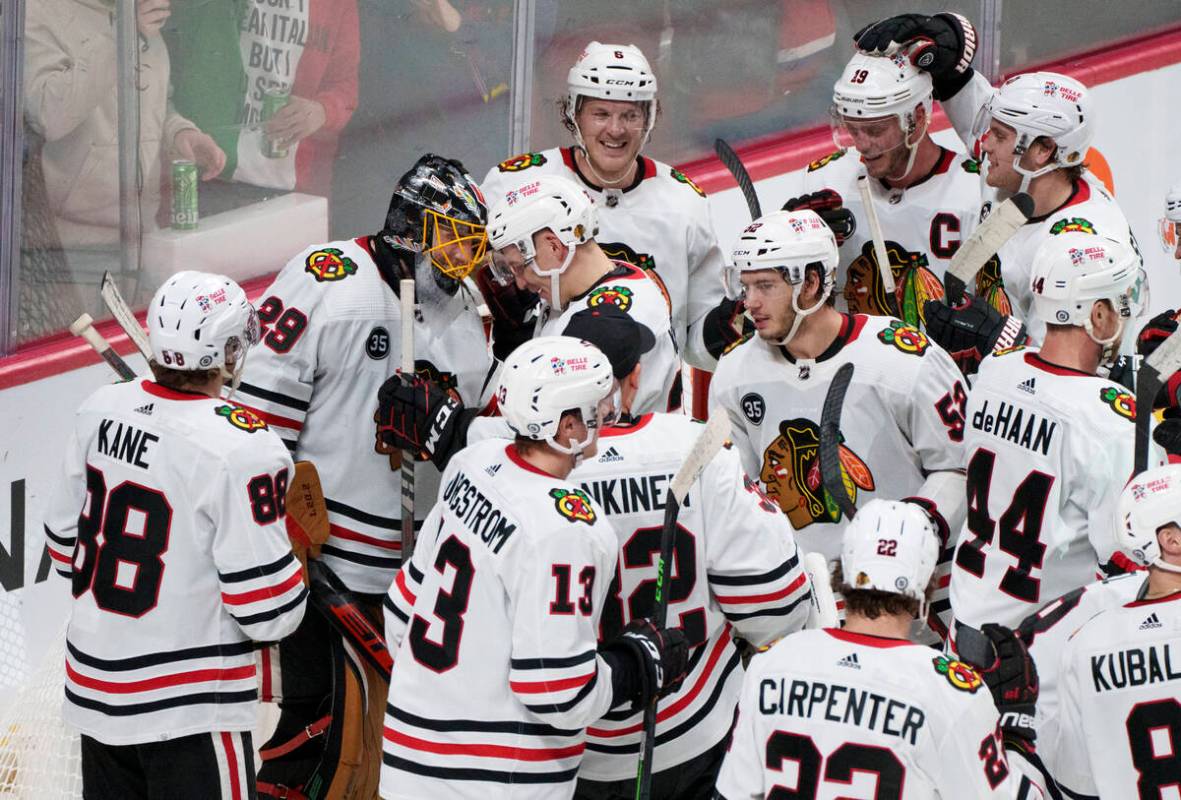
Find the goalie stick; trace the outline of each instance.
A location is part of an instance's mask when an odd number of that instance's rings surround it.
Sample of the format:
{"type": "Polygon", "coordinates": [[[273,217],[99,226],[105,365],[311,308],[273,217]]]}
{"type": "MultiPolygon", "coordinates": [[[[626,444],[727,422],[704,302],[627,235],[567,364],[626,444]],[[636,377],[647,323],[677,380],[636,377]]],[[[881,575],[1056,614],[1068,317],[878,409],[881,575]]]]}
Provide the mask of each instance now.
{"type": "Polygon", "coordinates": [[[871,234],[872,245],[880,276],[882,280],[890,313],[895,316],[899,315],[896,284],[874,202],[872,198],[868,175],[862,174],[857,177],[858,188],[871,234]]]}
{"type": "Polygon", "coordinates": [[[811,584],[813,613],[809,615],[808,628],[830,628],[839,626],[839,618],[834,594],[831,587],[831,579],[828,562],[821,553],[813,552],[804,555],[801,562],[811,584]]]}
{"type": "MultiPolygon", "coordinates": [[[[415,542],[414,518],[415,514],[415,451],[403,449],[401,456],[401,556],[404,563],[412,556],[415,542]]],[[[401,320],[401,372],[403,381],[409,384],[413,382],[415,371],[414,338],[415,302],[415,284],[413,279],[401,279],[400,284],[401,320]]]]}
{"type": "Polygon", "coordinates": [[[136,374],[121,356],[113,349],[108,341],[94,328],[93,319],[89,314],[82,314],[68,327],[71,333],[82,338],[100,355],[122,380],[130,381],[136,378],[136,374]]]}
{"type": "Polygon", "coordinates": [[[384,638],[384,632],[365,615],[355,594],[345,586],[330,568],[318,559],[309,559],[307,564],[310,583],[309,599],[313,606],[345,640],[354,645],[359,654],[373,667],[388,680],[392,666],[392,658],[384,638]]]}
{"type": "Polygon", "coordinates": [[[747,204],[752,220],[757,219],[762,216],[760,203],[753,183],[745,167],[737,154],[725,140],[717,138],[714,144],[715,153],[734,178],[747,204]]]}
{"type": "Polygon", "coordinates": [[[136,346],[146,361],[150,362],[152,358],[152,353],[147,335],[122,296],[111,274],[108,270],[103,275],[101,287],[101,295],[106,306],[122,329],[136,346]]]}
{"type": "Polygon", "coordinates": [[[854,365],[848,361],[837,370],[827,391],[821,413],[818,454],[822,485],[848,519],[852,519],[856,513],[856,506],[849,494],[842,473],[839,455],[840,439],[840,421],[845,396],[854,371],[854,365]]]}
{"type": "Polygon", "coordinates": [[[1134,477],[1147,469],[1150,451],[1150,438],[1153,403],[1161,388],[1174,373],[1181,369],[1181,337],[1175,331],[1145,359],[1137,372],[1136,381],[1136,399],[1134,477]]]}
{"type": "Polygon", "coordinates": [[[976,229],[968,239],[964,240],[953,256],[944,277],[945,301],[948,305],[957,306],[961,301],[968,282],[973,281],[980,270],[999,250],[1032,216],[1034,209],[1034,200],[1027,193],[1017,193],[996,207],[992,212],[976,229]]]}
{"type": "MultiPolygon", "coordinates": [[[[713,458],[720,450],[730,435],[731,423],[728,415],[721,410],[711,416],[704,429],[673,478],[666,500],[661,535],[654,605],[652,619],[657,628],[665,628],[669,596],[665,590],[669,582],[673,547],[678,515],[690,489],[713,458]]],[[[658,699],[654,698],[644,710],[641,747],[637,771],[636,800],[649,800],[651,794],[652,772],[652,758],[655,736],[658,699]]]]}

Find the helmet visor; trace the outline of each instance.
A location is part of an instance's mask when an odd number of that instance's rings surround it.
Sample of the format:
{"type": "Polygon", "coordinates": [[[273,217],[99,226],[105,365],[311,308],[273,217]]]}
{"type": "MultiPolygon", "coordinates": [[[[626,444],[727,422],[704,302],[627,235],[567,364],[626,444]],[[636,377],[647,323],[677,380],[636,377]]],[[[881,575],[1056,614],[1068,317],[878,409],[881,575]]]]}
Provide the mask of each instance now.
{"type": "Polygon", "coordinates": [[[486,261],[488,243],[485,225],[471,223],[424,208],[422,241],[431,245],[423,251],[429,256],[434,267],[448,277],[460,281],[486,261]]]}

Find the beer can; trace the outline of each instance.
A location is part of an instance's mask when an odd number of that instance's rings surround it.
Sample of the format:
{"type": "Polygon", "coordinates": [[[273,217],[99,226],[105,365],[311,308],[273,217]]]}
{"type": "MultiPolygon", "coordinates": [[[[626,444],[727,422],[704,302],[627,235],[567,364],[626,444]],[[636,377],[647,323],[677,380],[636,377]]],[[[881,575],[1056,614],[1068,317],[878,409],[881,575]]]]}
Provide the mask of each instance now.
{"type": "Polygon", "coordinates": [[[198,171],[195,163],[190,160],[173,160],[171,164],[172,193],[171,202],[171,228],[179,230],[195,230],[198,226],[199,215],[198,204],[198,171]]]}
{"type": "MultiPolygon", "coordinates": [[[[290,92],[282,87],[273,87],[264,91],[262,113],[262,120],[264,124],[289,102],[290,92]]],[[[279,144],[266,135],[264,130],[262,149],[264,157],[275,159],[287,157],[289,150],[288,146],[279,144]]]]}

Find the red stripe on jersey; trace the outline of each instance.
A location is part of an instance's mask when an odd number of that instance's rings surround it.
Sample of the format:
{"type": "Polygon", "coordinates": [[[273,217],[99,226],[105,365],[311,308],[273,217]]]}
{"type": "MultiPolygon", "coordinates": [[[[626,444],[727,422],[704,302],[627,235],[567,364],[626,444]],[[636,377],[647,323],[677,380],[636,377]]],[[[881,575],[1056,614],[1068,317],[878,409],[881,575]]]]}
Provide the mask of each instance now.
{"type": "Polygon", "coordinates": [[[362,543],[388,550],[400,550],[401,546],[400,542],[388,540],[362,534],[334,523],[330,523],[330,535],[338,538],[362,543]]]}
{"type": "Polygon", "coordinates": [[[203,394],[172,389],[156,383],[150,380],[145,379],[141,381],[141,388],[146,392],[151,395],[165,399],[183,401],[206,400],[212,399],[207,395],[203,394]]]}
{"type": "Polygon", "coordinates": [[[585,748],[584,743],[558,748],[527,748],[499,745],[442,743],[416,738],[392,729],[386,725],[383,736],[387,741],[414,750],[442,755],[459,755],[507,759],[522,761],[548,761],[581,756],[585,748]]]}
{"type": "Polygon", "coordinates": [[[54,560],[68,566],[72,565],[72,558],[68,555],[59,553],[52,548],[48,548],[49,556],[54,560]]]}
{"type": "Polygon", "coordinates": [[[531,694],[560,691],[583,686],[591,680],[596,673],[592,672],[582,676],[557,680],[531,681],[527,682],[519,681],[510,681],[510,685],[513,691],[526,694],[531,694]]]}
{"type": "Polygon", "coordinates": [[[67,660],[66,667],[67,676],[74,684],[110,694],[128,694],[193,683],[240,680],[255,678],[255,664],[227,669],[206,669],[155,677],[136,681],[116,682],[102,680],[82,675],[76,672],[67,660]]]}
{"type": "Polygon", "coordinates": [[[848,631],[844,629],[825,628],[824,631],[831,636],[844,641],[880,648],[889,648],[914,645],[909,639],[898,639],[848,631]]]}
{"type": "Polygon", "coordinates": [[[302,422],[275,414],[264,411],[255,406],[251,406],[243,404],[243,406],[254,413],[270,426],[286,428],[301,432],[303,426],[302,422]]]}
{"type": "Polygon", "coordinates": [[[400,570],[395,577],[395,584],[406,601],[413,607],[416,601],[416,596],[410,592],[405,584],[404,574],[400,570]]]}
{"type": "Polygon", "coordinates": [[[242,796],[241,787],[239,781],[237,758],[233,742],[233,734],[224,731],[221,735],[222,743],[225,750],[232,800],[241,800],[242,796]]]}
{"type": "Polygon", "coordinates": [[[714,595],[720,603],[741,604],[746,604],[766,602],[783,598],[790,595],[802,586],[806,581],[806,575],[800,574],[791,584],[780,590],[773,592],[758,595],[746,596],[736,595],[728,596],[714,595]]]}
{"type": "Polygon", "coordinates": [[[229,605],[243,605],[280,596],[298,584],[302,582],[302,573],[297,569],[286,579],[278,584],[263,587],[239,593],[232,593],[221,592],[222,601],[229,605]]]}
{"type": "Polygon", "coordinates": [[[938,586],[940,589],[948,587],[950,582],[950,574],[941,576],[939,579],[938,586]]]}

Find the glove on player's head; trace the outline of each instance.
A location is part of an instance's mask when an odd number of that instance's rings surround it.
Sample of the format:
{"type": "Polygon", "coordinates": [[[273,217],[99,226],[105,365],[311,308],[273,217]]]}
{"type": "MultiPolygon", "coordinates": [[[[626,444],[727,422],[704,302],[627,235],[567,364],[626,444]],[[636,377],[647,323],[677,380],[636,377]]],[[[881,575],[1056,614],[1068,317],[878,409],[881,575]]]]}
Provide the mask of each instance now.
{"type": "Polygon", "coordinates": [[[499,407],[506,421],[518,436],[547,443],[560,452],[578,456],[595,442],[601,427],[614,421],[619,409],[617,388],[609,358],[588,342],[565,336],[546,336],[533,339],[519,346],[505,362],[496,396],[499,407]],[[578,411],[587,430],[586,438],[560,445],[556,439],[564,413],[578,411]]]}
{"type": "Polygon", "coordinates": [[[841,567],[845,583],[854,589],[873,590],[898,594],[919,600],[919,619],[926,618],[926,590],[934,571],[940,548],[939,534],[930,517],[915,503],[873,499],[860,508],[844,532],[842,540],[841,567]]]}
{"type": "Polygon", "coordinates": [[[399,179],[393,191],[381,237],[391,247],[423,254],[434,268],[436,282],[450,294],[454,294],[461,280],[484,262],[487,249],[487,208],[482,192],[460,161],[426,153],[399,179]]]}
{"type": "Polygon", "coordinates": [[[1170,525],[1181,526],[1181,464],[1168,464],[1142,472],[1130,481],[1121,494],[1116,511],[1113,529],[1117,549],[1141,566],[1154,566],[1172,572],[1181,572],[1181,565],[1171,564],[1163,559],[1158,537],[1159,528],[1170,525]]]}
{"type": "Polygon", "coordinates": [[[255,310],[238,284],[224,276],[194,271],[183,271],[172,276],[158,289],[149,306],[146,317],[153,360],[164,367],[184,371],[219,369],[225,379],[236,382],[243,368],[247,349],[259,341],[259,320],[255,310]],[[233,362],[233,373],[225,369],[228,362],[233,362]]]}
{"type": "Polygon", "coordinates": [[[567,125],[574,134],[580,147],[585,147],[576,119],[579,106],[583,98],[638,103],[645,115],[644,141],[649,136],[655,122],[655,107],[657,88],[656,78],[646,58],[640,49],[634,45],[605,44],[593,40],[586,47],[569,71],[567,79],[567,95],[563,110],[567,125]]]}

